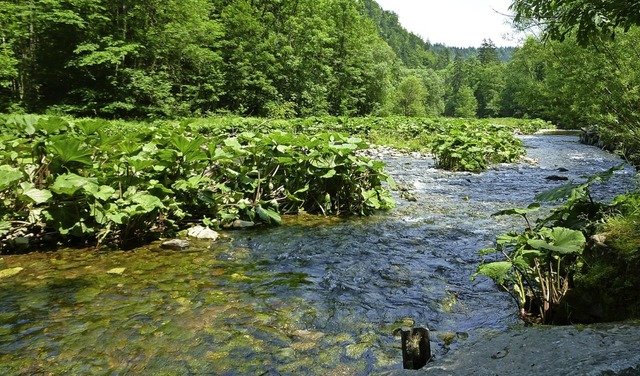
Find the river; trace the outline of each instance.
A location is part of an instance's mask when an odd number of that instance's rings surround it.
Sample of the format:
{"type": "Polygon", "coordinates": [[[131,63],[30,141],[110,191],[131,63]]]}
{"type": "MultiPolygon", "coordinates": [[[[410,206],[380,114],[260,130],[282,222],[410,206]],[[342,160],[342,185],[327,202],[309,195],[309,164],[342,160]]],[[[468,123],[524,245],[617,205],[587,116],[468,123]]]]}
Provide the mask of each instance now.
{"type": "MultiPolygon", "coordinates": [[[[519,218],[490,216],[498,210],[529,205],[537,193],[564,183],[545,179],[552,175],[566,176],[570,181],[583,182],[582,176],[601,172],[621,163],[618,158],[597,148],[579,144],[577,136],[568,135],[522,136],[532,163],[501,165],[481,174],[445,172],[434,168],[433,159],[407,156],[384,156],[390,173],[406,193],[395,192],[398,208],[366,218],[340,219],[305,216],[285,218],[285,225],[275,228],[227,232],[215,243],[195,242],[185,251],[163,250],[158,243],[130,251],[94,251],[65,249],[52,253],[0,256],[0,269],[23,268],[18,274],[0,279],[0,375],[40,374],[117,375],[364,375],[402,370],[400,343],[391,331],[408,320],[430,329],[434,364],[448,359],[492,333],[508,331],[519,325],[513,301],[486,278],[470,279],[480,260],[477,251],[492,246],[496,236],[506,231],[523,229],[519,218]]],[[[635,172],[626,166],[607,185],[594,187],[595,196],[605,200],[632,187],[635,172]]]]}

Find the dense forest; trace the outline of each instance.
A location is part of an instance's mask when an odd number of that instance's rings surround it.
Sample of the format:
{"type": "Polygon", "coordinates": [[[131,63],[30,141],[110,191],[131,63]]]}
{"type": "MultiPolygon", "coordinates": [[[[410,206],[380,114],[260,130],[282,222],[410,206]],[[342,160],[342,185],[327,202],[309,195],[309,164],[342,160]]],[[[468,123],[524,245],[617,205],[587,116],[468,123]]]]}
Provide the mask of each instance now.
{"type": "Polygon", "coordinates": [[[349,116],[384,115],[480,117],[505,116],[539,117],[571,127],[593,124],[637,124],[636,109],[640,100],[637,90],[640,32],[633,28],[614,39],[585,45],[570,33],[563,34],[564,43],[549,42],[531,37],[516,51],[496,47],[490,39],[477,48],[461,49],[433,46],[401,27],[396,14],[382,9],[374,0],[239,0],[191,0],[178,2],[83,0],[55,1],[3,2],[0,6],[0,111],[65,113],[81,116],[145,119],[227,113],[280,118],[331,115],[349,116]]]}
{"type": "Polygon", "coordinates": [[[384,11],[373,1],[336,0],[326,1],[193,1],[164,3],[96,1],[3,2],[0,21],[2,37],[0,81],[0,109],[4,111],[55,112],[107,117],[147,118],[224,113],[259,116],[358,115],[398,113],[411,115],[442,114],[444,107],[446,70],[451,64],[451,49],[432,50],[430,45],[401,27],[395,14],[384,11]]]}

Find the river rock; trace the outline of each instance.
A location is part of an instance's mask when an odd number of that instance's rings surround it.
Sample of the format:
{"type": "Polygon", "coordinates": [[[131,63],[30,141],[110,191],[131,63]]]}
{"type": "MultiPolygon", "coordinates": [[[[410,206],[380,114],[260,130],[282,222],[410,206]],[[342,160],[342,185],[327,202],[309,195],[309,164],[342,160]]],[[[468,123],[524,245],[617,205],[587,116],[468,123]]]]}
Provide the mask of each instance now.
{"type": "Polygon", "coordinates": [[[188,231],[188,236],[193,237],[199,239],[206,239],[215,240],[219,237],[219,233],[207,227],[199,226],[200,225],[192,227],[188,231]]]}
{"type": "Polygon", "coordinates": [[[253,222],[249,221],[245,221],[237,219],[231,223],[231,227],[234,228],[250,228],[255,226],[255,224],[253,222]]]}
{"type": "Polygon", "coordinates": [[[116,275],[122,275],[126,269],[127,268],[121,267],[117,268],[114,268],[107,271],[107,274],[116,275]]]}
{"type": "Polygon", "coordinates": [[[565,176],[551,175],[544,178],[547,180],[554,181],[565,181],[569,180],[569,178],[565,176]]]}
{"type": "Polygon", "coordinates": [[[161,246],[162,248],[171,249],[181,249],[188,248],[189,246],[189,242],[185,240],[177,239],[172,239],[162,243],[161,246]]]}
{"type": "Polygon", "coordinates": [[[594,244],[598,247],[602,248],[606,248],[607,247],[606,242],[607,238],[607,234],[596,234],[592,236],[591,235],[591,240],[593,240],[594,244]]]}

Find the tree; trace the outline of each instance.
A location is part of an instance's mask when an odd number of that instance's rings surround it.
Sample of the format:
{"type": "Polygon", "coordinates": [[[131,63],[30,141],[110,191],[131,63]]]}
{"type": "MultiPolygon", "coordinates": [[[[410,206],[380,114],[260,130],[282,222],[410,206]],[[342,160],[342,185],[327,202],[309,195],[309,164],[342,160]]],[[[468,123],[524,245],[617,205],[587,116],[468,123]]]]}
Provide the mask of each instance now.
{"type": "Polygon", "coordinates": [[[640,138],[640,114],[638,110],[640,106],[640,61],[638,57],[638,45],[640,45],[640,28],[632,27],[627,33],[620,35],[613,41],[605,41],[599,45],[582,47],[575,38],[569,38],[562,42],[542,42],[531,37],[515,55],[507,70],[507,91],[517,113],[541,117],[567,127],[582,127],[596,124],[618,130],[623,130],[640,138]]]}
{"type": "Polygon", "coordinates": [[[481,66],[478,73],[478,80],[474,94],[477,100],[477,113],[478,117],[494,117],[500,115],[502,111],[502,94],[505,88],[504,70],[504,66],[499,63],[481,66]]]}
{"type": "Polygon", "coordinates": [[[18,105],[29,111],[36,111],[41,109],[44,100],[52,93],[59,95],[68,88],[70,76],[61,71],[65,63],[65,56],[71,55],[77,36],[76,32],[86,25],[79,13],[93,4],[92,0],[84,2],[71,0],[67,2],[54,0],[50,1],[0,1],[0,20],[3,54],[18,73],[9,74],[12,78],[10,95],[18,105]],[[57,91],[50,90],[57,86],[57,91]]]}
{"type": "Polygon", "coordinates": [[[478,104],[476,98],[475,98],[473,89],[466,85],[462,85],[459,89],[451,99],[452,116],[456,117],[471,118],[476,117],[478,104]]]}
{"type": "Polygon", "coordinates": [[[520,117],[525,116],[545,118],[548,107],[546,103],[548,97],[545,83],[546,73],[546,68],[549,63],[547,59],[547,54],[543,51],[544,45],[534,38],[530,36],[525,42],[522,47],[515,52],[513,58],[506,67],[505,72],[505,88],[502,93],[502,112],[506,115],[520,117]]]}
{"type": "Polygon", "coordinates": [[[579,44],[584,46],[602,35],[613,37],[620,30],[628,31],[633,25],[640,25],[640,0],[609,0],[605,1],[579,0],[558,1],[554,0],[514,0],[510,8],[515,14],[515,23],[525,27],[533,23],[542,27],[549,39],[562,41],[574,31],[579,44]]]}
{"type": "Polygon", "coordinates": [[[494,43],[491,39],[483,39],[481,46],[478,51],[478,58],[483,66],[484,65],[495,64],[501,62],[497,50],[497,48],[494,43]]]}
{"type": "Polygon", "coordinates": [[[426,116],[442,116],[445,107],[444,98],[446,90],[444,80],[442,76],[432,69],[428,68],[421,69],[415,69],[410,71],[411,73],[420,78],[422,84],[426,90],[426,94],[423,101],[426,116]]]}
{"type": "Polygon", "coordinates": [[[446,97],[445,116],[466,117],[475,117],[478,105],[478,102],[474,95],[474,90],[471,86],[472,77],[475,73],[474,65],[477,65],[478,61],[475,57],[464,62],[459,54],[456,57],[451,67],[451,71],[447,80],[448,92],[446,97]]]}
{"type": "Polygon", "coordinates": [[[475,84],[471,86],[475,88],[474,94],[477,100],[477,115],[480,117],[487,117],[496,116],[501,113],[501,97],[505,86],[504,77],[504,68],[500,60],[496,46],[490,39],[484,39],[478,51],[478,58],[479,64],[475,68],[475,84]]]}
{"type": "Polygon", "coordinates": [[[405,78],[398,87],[395,98],[396,103],[395,104],[394,112],[403,116],[424,116],[426,113],[424,104],[427,94],[426,90],[421,81],[418,77],[412,75],[405,78]]]}

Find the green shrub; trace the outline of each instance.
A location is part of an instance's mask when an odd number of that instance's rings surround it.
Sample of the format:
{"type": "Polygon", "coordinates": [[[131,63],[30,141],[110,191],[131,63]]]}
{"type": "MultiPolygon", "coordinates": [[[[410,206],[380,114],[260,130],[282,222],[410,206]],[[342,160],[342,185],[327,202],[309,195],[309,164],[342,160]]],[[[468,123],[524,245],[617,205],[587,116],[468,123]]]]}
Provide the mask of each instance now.
{"type": "Polygon", "coordinates": [[[432,142],[432,151],[436,157],[439,166],[448,170],[457,171],[466,171],[479,172],[485,170],[489,165],[497,163],[509,163],[515,161],[525,154],[521,141],[514,137],[511,129],[479,121],[470,122],[462,120],[455,120],[443,124],[441,130],[437,133],[432,142]]]}

